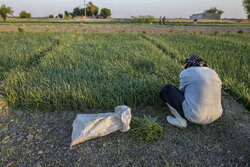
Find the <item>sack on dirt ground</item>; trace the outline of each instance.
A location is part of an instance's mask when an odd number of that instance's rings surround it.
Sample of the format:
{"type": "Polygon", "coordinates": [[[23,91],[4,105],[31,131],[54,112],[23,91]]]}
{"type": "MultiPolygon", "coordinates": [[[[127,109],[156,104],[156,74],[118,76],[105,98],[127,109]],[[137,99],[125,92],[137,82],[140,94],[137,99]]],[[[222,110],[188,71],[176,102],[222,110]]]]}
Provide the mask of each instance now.
{"type": "Polygon", "coordinates": [[[78,114],[76,118],[73,123],[72,142],[70,146],[72,146],[71,147],[75,145],[83,142],[87,140],[102,136],[104,136],[116,131],[120,130],[121,132],[125,132],[129,130],[130,128],[131,117],[132,117],[131,113],[131,109],[127,106],[123,105],[124,106],[119,106],[115,107],[115,112],[113,113],[90,114],[78,114]]]}

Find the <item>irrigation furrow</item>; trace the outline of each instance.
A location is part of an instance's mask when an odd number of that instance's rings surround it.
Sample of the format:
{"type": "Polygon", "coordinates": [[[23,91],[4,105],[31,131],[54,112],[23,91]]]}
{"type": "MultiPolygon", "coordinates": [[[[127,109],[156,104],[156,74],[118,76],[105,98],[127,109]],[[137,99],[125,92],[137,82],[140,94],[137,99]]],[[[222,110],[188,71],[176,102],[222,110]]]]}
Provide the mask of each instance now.
{"type": "Polygon", "coordinates": [[[165,43],[163,45],[162,41],[159,40],[154,38],[155,37],[150,37],[146,35],[142,35],[143,38],[148,41],[153,45],[163,52],[164,54],[168,56],[173,60],[180,65],[181,65],[181,61],[180,54],[177,50],[175,50],[169,46],[165,43]]]}
{"type": "MultiPolygon", "coordinates": [[[[151,38],[146,36],[147,35],[142,35],[143,38],[142,39],[151,46],[157,49],[158,50],[170,60],[172,60],[172,62],[178,70],[177,71],[182,69],[183,68],[181,63],[179,62],[178,61],[174,55],[173,54],[173,53],[168,51],[165,47],[158,43],[157,44],[155,40],[152,36],[152,40],[151,38]],[[169,55],[170,54],[172,55],[169,55]]],[[[169,77],[168,79],[169,83],[178,83],[177,80],[178,77],[177,78],[173,77],[169,77]]],[[[169,70],[168,68],[168,72],[175,74],[176,74],[176,68],[174,71],[171,67],[169,70]]],[[[179,75],[175,75],[177,76],[179,75]]]]}
{"type": "Polygon", "coordinates": [[[27,65],[26,66],[24,69],[28,69],[37,65],[41,60],[43,58],[56,47],[60,45],[61,41],[59,40],[58,40],[49,47],[44,50],[43,50],[40,52],[34,55],[35,59],[27,65]]]}
{"type": "Polygon", "coordinates": [[[38,65],[44,57],[54,50],[56,50],[56,48],[61,47],[59,46],[64,47],[70,45],[75,42],[79,39],[79,36],[75,34],[75,35],[72,40],[65,40],[63,36],[61,39],[57,39],[55,43],[54,43],[49,47],[43,50],[37,54],[34,55],[35,59],[36,60],[34,60],[27,65],[24,69],[24,70],[27,69],[31,69],[29,68],[34,67],[38,65]],[[65,41],[67,42],[64,42],[65,41]]]}

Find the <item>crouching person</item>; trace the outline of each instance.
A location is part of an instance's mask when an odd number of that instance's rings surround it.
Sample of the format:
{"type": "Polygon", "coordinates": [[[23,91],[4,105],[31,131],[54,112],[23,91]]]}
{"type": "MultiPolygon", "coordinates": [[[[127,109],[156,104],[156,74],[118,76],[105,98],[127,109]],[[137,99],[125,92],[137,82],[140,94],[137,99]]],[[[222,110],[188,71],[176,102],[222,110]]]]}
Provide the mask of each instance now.
{"type": "Polygon", "coordinates": [[[187,127],[187,121],[198,124],[208,124],[218,119],[222,115],[221,96],[221,89],[222,83],[219,77],[215,71],[207,67],[207,63],[198,55],[192,55],[184,62],[186,63],[185,70],[182,71],[180,75],[180,90],[172,85],[168,84],[164,86],[160,93],[161,99],[167,104],[171,111],[174,116],[168,116],[167,120],[170,124],[178,127],[183,128],[187,127]]]}

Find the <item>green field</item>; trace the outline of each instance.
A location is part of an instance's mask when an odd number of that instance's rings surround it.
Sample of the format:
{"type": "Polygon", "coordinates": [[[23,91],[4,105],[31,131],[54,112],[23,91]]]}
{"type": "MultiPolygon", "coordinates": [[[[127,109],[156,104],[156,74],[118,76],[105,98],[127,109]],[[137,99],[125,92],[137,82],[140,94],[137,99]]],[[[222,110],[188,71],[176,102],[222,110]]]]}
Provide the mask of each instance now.
{"type": "Polygon", "coordinates": [[[228,91],[248,108],[250,97],[249,87],[250,83],[249,79],[250,45],[250,35],[246,34],[238,35],[222,35],[212,36],[207,35],[181,34],[151,35],[143,34],[95,34],[73,33],[6,33],[0,32],[0,64],[1,80],[4,81],[2,92],[10,107],[34,110],[72,110],[76,111],[91,108],[112,109],[118,105],[124,104],[134,107],[149,105],[160,105],[161,101],[158,94],[162,87],[168,83],[178,86],[179,82],[179,74],[183,69],[184,66],[183,61],[191,54],[200,54],[207,61],[209,66],[217,71],[223,82],[223,88],[228,91]]]}

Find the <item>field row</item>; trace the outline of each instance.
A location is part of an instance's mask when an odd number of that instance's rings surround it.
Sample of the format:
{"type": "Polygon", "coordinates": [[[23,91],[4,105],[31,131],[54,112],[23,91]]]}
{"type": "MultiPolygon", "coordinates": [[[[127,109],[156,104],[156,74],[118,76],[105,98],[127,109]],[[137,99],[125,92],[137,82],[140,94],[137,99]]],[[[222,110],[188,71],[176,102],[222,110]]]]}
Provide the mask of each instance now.
{"type": "Polygon", "coordinates": [[[183,69],[184,65],[183,62],[189,55],[195,53],[199,54],[207,60],[210,67],[216,70],[222,79],[225,89],[229,90],[237,97],[249,108],[249,67],[247,63],[250,61],[247,55],[250,51],[249,35],[216,36],[179,34],[157,35],[108,34],[53,33],[35,34],[26,33],[22,34],[13,33],[1,34],[0,43],[1,50],[0,57],[0,65],[1,79],[5,80],[3,85],[5,98],[11,107],[35,110],[84,110],[88,108],[92,108],[113,109],[113,107],[121,104],[125,104],[134,107],[142,105],[157,105],[162,103],[159,97],[159,92],[166,83],[171,83],[178,87],[179,81],[179,74],[183,69]]]}

